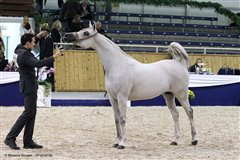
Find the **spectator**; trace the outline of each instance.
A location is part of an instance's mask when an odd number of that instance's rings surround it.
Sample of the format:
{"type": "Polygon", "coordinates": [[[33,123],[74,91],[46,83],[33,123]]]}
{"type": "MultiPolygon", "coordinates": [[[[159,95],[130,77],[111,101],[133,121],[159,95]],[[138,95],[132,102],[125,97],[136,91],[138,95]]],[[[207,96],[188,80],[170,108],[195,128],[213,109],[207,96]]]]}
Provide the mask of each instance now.
{"type": "Polygon", "coordinates": [[[2,31],[0,26],[0,37],[2,37],[2,31]]]}
{"type": "Polygon", "coordinates": [[[72,21],[70,28],[70,31],[73,32],[77,32],[84,28],[82,21],[81,23],[81,19],[80,15],[76,15],[72,21]]]}
{"type": "Polygon", "coordinates": [[[59,9],[61,9],[64,3],[64,1],[62,0],[58,0],[58,5],[59,9]]]}
{"type": "Polygon", "coordinates": [[[106,34],[104,29],[102,29],[102,25],[100,21],[97,21],[96,24],[96,28],[98,32],[99,33],[103,35],[112,41],[114,41],[112,38],[107,35],[106,34]]]}
{"type": "MultiPolygon", "coordinates": [[[[42,31],[45,31],[46,34],[42,36],[42,39],[41,37],[39,41],[40,53],[40,60],[42,60],[52,56],[53,54],[53,48],[54,50],[53,44],[53,40],[50,35],[49,32],[49,27],[48,23],[44,23],[41,28],[42,31]]],[[[56,90],[55,89],[54,82],[54,75],[53,75],[49,77],[48,78],[47,80],[51,82],[52,86],[52,91],[56,90]]],[[[54,67],[53,62],[47,66],[49,66],[48,70],[49,69],[50,69],[54,67]]]]}
{"type": "Polygon", "coordinates": [[[2,38],[0,36],[0,50],[5,51],[5,46],[2,38]]]}
{"type": "Polygon", "coordinates": [[[190,73],[191,72],[194,72],[198,74],[200,73],[201,69],[202,69],[204,64],[201,58],[199,58],[197,59],[195,64],[189,68],[190,73]]]}
{"type": "Polygon", "coordinates": [[[77,15],[80,15],[81,14],[80,3],[76,0],[68,0],[63,4],[62,9],[61,17],[66,19],[68,24],[68,28],[70,28],[73,18],[77,15]]]}
{"type": "Polygon", "coordinates": [[[8,60],[5,60],[4,51],[2,50],[0,50],[0,71],[4,71],[4,70],[8,63],[8,60]]]}
{"type": "Polygon", "coordinates": [[[60,21],[61,20],[57,20],[53,23],[51,31],[51,37],[53,41],[54,42],[58,43],[61,42],[61,33],[62,25],[60,21]]]}
{"type": "Polygon", "coordinates": [[[20,36],[24,35],[26,33],[30,33],[34,34],[34,33],[29,22],[29,18],[26,14],[23,18],[23,20],[20,27],[20,36]]]}
{"type": "Polygon", "coordinates": [[[91,13],[91,8],[89,4],[88,0],[83,0],[80,6],[81,12],[81,18],[84,19],[88,19],[92,20],[93,18],[92,11],[91,13]]]}
{"type": "MultiPolygon", "coordinates": [[[[49,27],[48,23],[43,23],[41,27],[41,31],[45,31],[44,33],[46,34],[42,36],[42,39],[41,37],[39,41],[40,53],[40,60],[41,60],[48,57],[52,56],[53,52],[53,40],[50,36],[49,31],[49,27]]],[[[53,65],[54,64],[50,65],[53,66],[53,65]]]]}

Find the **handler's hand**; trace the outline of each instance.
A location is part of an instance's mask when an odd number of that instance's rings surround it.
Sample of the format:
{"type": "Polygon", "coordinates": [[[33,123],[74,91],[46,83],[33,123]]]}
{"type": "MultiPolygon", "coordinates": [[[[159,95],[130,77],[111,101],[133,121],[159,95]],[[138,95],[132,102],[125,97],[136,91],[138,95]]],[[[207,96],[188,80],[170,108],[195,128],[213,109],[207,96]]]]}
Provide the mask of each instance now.
{"type": "Polygon", "coordinates": [[[63,56],[63,50],[61,50],[57,49],[56,53],[52,56],[55,58],[61,56],[63,56]]]}
{"type": "Polygon", "coordinates": [[[47,31],[42,31],[38,33],[37,36],[39,38],[46,37],[48,35],[47,31]]]}

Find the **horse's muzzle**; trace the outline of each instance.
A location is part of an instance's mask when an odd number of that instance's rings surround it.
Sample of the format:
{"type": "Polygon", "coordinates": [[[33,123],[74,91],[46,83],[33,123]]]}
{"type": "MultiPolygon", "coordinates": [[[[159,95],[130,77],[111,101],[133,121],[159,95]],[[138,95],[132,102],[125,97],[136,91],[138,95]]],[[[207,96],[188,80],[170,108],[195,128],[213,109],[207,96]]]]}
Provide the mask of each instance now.
{"type": "Polygon", "coordinates": [[[65,35],[63,39],[63,41],[70,42],[76,41],[76,39],[74,35],[75,34],[69,33],[65,34],[65,35]]]}

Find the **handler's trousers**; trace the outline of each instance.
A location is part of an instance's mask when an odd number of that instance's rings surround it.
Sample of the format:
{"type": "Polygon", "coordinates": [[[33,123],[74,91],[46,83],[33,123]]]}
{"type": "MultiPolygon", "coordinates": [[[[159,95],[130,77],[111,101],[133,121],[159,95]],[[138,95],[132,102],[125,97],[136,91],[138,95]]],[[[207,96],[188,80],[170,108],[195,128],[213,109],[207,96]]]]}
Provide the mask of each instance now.
{"type": "Polygon", "coordinates": [[[25,125],[24,135],[23,140],[24,144],[28,144],[32,142],[32,138],[34,129],[36,113],[37,107],[36,109],[37,97],[37,93],[30,93],[32,94],[24,95],[24,106],[25,110],[23,112],[19,117],[11,129],[6,138],[8,140],[12,140],[16,141],[16,138],[19,134],[25,125]]]}

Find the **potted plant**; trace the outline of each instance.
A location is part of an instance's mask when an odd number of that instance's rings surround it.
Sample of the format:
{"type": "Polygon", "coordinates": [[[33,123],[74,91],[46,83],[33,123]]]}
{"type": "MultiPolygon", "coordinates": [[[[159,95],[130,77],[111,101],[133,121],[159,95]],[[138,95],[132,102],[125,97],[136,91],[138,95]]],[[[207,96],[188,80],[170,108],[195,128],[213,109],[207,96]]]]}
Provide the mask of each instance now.
{"type": "Polygon", "coordinates": [[[188,96],[189,100],[194,100],[195,99],[195,95],[193,91],[192,90],[188,90],[188,96]]]}
{"type": "Polygon", "coordinates": [[[51,90],[52,86],[51,81],[50,83],[47,79],[47,77],[51,76],[54,72],[54,70],[53,68],[47,69],[47,67],[43,67],[39,69],[38,74],[38,85],[39,83],[38,92],[37,106],[40,107],[51,107],[51,90]]]}

